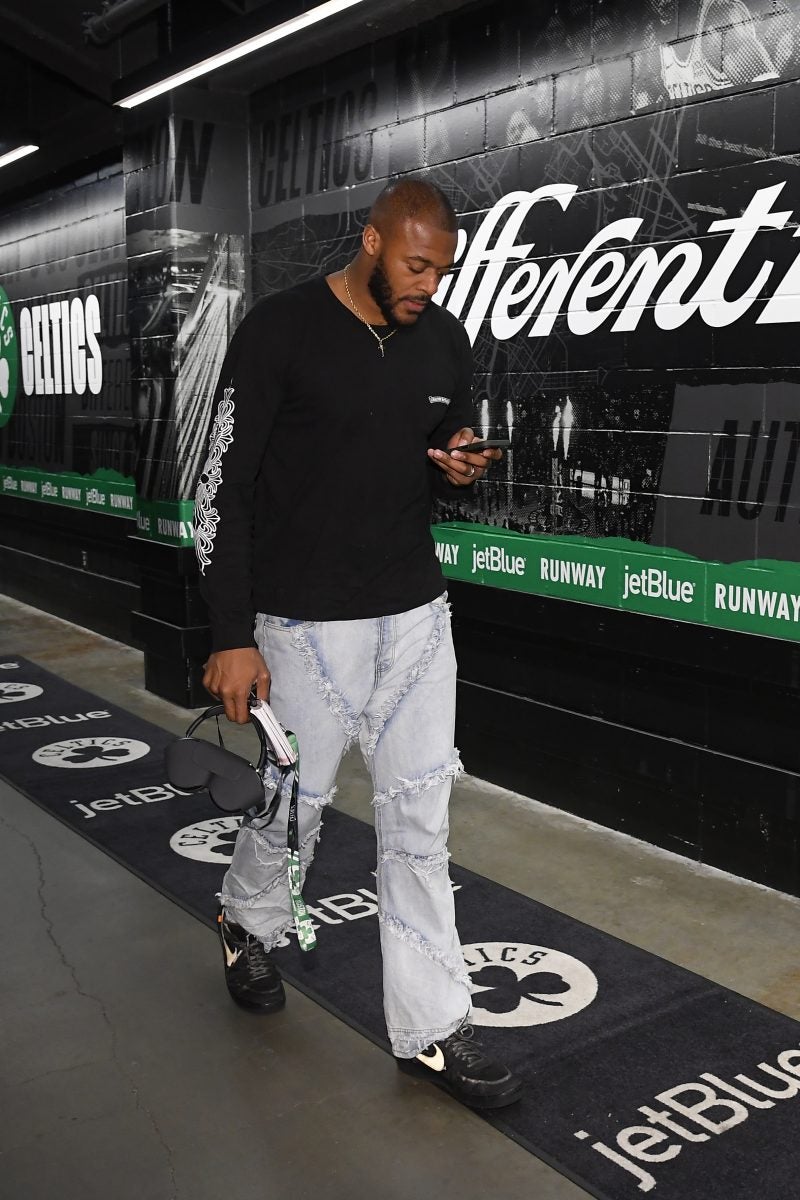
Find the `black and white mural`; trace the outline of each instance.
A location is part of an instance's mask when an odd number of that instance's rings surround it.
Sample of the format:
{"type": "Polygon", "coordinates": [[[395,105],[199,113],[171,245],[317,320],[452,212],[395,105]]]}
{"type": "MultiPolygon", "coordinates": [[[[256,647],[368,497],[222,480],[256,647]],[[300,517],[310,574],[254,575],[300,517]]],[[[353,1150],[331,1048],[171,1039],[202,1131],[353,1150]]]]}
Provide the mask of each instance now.
{"type": "Polygon", "coordinates": [[[228,228],[230,206],[246,213],[247,147],[244,118],[230,131],[223,122],[169,113],[131,129],[121,164],[35,198],[0,219],[0,493],[135,518],[142,534],[176,544],[191,543],[191,499],[199,470],[212,395],[225,350],[245,307],[246,238],[243,219],[228,228]]]}
{"type": "MultiPolygon", "coordinates": [[[[800,631],[800,471],[800,376],[795,331],[800,321],[800,180],[797,163],[800,55],[800,5],[762,0],[575,0],[571,3],[490,4],[435,21],[408,35],[290,80],[256,98],[252,114],[253,283],[256,297],[342,265],[353,252],[371,201],[388,177],[419,172],[444,188],[461,217],[457,268],[436,299],[464,322],[473,343],[476,363],[474,425],[483,434],[511,435],[513,448],[493,480],[439,509],[438,519],[614,552],[621,590],[626,548],[680,562],[750,565],[779,576],[785,596],[765,600],[789,615],[780,624],[747,622],[741,627],[794,638],[800,631]]],[[[724,621],[728,605],[711,614],[721,577],[708,577],[689,618],[724,621]]],[[[539,558],[532,556],[527,586],[482,574],[479,581],[535,589],[539,558]]],[[[622,591],[601,602],[621,603],[622,591]]]]}
{"type": "Polygon", "coordinates": [[[136,484],[138,498],[147,504],[190,503],[205,450],[205,439],[213,393],[229,340],[245,310],[247,197],[246,188],[248,151],[245,114],[233,119],[222,101],[180,93],[164,112],[143,110],[131,125],[124,155],[133,405],[139,436],[136,484]]]}
{"type": "Polygon", "coordinates": [[[27,468],[92,475],[101,470],[113,471],[121,477],[132,474],[138,442],[131,410],[127,299],[127,262],[124,227],[124,196],[120,168],[77,180],[73,185],[45,195],[0,218],[0,281],[6,304],[2,333],[7,363],[14,362],[13,385],[10,370],[0,400],[0,465],[20,471],[27,468]]]}
{"type": "Polygon", "coordinates": [[[575,586],[552,594],[622,606],[635,553],[674,572],[681,563],[698,583],[691,606],[651,610],[800,639],[800,365],[795,334],[800,318],[798,119],[800,112],[800,0],[504,0],[466,8],[264,88],[248,105],[200,92],[160,115],[144,112],[127,134],[123,165],[0,217],[0,460],[9,489],[34,487],[23,468],[88,476],[111,470],[141,505],[181,504],[175,530],[143,518],[141,532],[183,543],[191,541],[190,500],[202,455],[213,386],[230,335],[249,302],[349,260],[374,197],[390,177],[422,173],[447,191],[460,217],[457,268],[436,299],[465,323],[476,353],[474,428],[512,437],[513,448],[491,479],[439,509],[436,538],[465,544],[462,579],[550,592],[541,556],[603,560],[606,580],[593,596],[575,586]],[[526,564],[512,578],[481,567],[491,531],[526,564]]]}
{"type": "Polygon", "coordinates": [[[133,316],[137,333],[133,345],[133,401],[140,436],[136,480],[138,497],[152,501],[191,498],[204,454],[208,414],[227,343],[244,310],[244,239],[242,235],[206,235],[173,229],[164,253],[139,257],[133,270],[132,285],[137,299],[133,316]]]}

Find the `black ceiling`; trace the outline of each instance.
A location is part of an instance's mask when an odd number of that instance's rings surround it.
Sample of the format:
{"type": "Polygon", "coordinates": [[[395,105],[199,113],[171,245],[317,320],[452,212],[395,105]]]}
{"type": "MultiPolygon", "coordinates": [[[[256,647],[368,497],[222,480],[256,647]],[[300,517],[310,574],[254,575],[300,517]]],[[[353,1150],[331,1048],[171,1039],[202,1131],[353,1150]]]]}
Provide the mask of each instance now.
{"type": "MultiPolygon", "coordinates": [[[[83,29],[87,12],[101,13],[106,5],[100,0],[0,0],[0,94],[2,118],[0,140],[4,147],[20,137],[35,136],[41,151],[0,170],[0,207],[18,202],[21,196],[118,157],[122,143],[123,112],[112,104],[121,86],[149,82],[316,5],[319,0],[166,0],[104,46],[90,44],[83,29]]],[[[249,93],[276,79],[464,4],[465,0],[369,0],[304,32],[293,40],[264,50],[207,77],[203,86],[249,93]]]]}

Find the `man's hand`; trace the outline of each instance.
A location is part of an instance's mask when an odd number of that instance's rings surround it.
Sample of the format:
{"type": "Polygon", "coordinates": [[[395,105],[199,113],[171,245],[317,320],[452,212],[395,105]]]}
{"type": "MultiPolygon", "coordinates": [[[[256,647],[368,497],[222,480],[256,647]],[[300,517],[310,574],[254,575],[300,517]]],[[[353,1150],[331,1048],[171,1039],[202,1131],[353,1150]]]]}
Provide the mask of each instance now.
{"type": "Polygon", "coordinates": [[[443,472],[450,483],[456,486],[467,486],[480,479],[492,461],[499,461],[503,456],[501,449],[486,449],[476,455],[453,449],[457,446],[477,440],[472,429],[466,426],[451,437],[447,444],[447,451],[436,449],[428,449],[428,455],[443,472]]]}
{"type": "Polygon", "coordinates": [[[248,698],[251,688],[255,683],[258,699],[269,700],[270,672],[259,651],[254,646],[215,652],[211,654],[205,666],[203,685],[213,696],[224,704],[226,717],[231,721],[245,725],[249,720],[248,698]]]}

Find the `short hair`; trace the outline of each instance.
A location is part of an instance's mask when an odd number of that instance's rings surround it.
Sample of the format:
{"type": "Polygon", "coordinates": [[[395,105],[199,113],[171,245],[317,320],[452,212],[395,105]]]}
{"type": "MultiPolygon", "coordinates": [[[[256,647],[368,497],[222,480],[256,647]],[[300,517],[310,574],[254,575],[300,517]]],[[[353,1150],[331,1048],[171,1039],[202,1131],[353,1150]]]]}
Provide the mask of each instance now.
{"type": "Polygon", "coordinates": [[[388,185],[382,190],[371,208],[368,220],[380,233],[385,234],[396,224],[408,220],[421,220],[449,233],[457,233],[458,225],[456,213],[446,194],[436,185],[419,179],[403,178],[388,185]]]}

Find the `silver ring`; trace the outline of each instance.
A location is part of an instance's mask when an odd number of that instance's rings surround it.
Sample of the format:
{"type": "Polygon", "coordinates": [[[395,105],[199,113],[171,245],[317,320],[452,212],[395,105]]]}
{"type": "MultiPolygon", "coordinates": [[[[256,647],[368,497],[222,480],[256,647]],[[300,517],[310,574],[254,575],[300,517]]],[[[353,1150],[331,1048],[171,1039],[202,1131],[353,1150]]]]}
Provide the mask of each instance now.
{"type": "Polygon", "coordinates": [[[471,478],[475,476],[476,470],[474,466],[475,465],[470,464],[470,469],[467,478],[471,478]]]}

